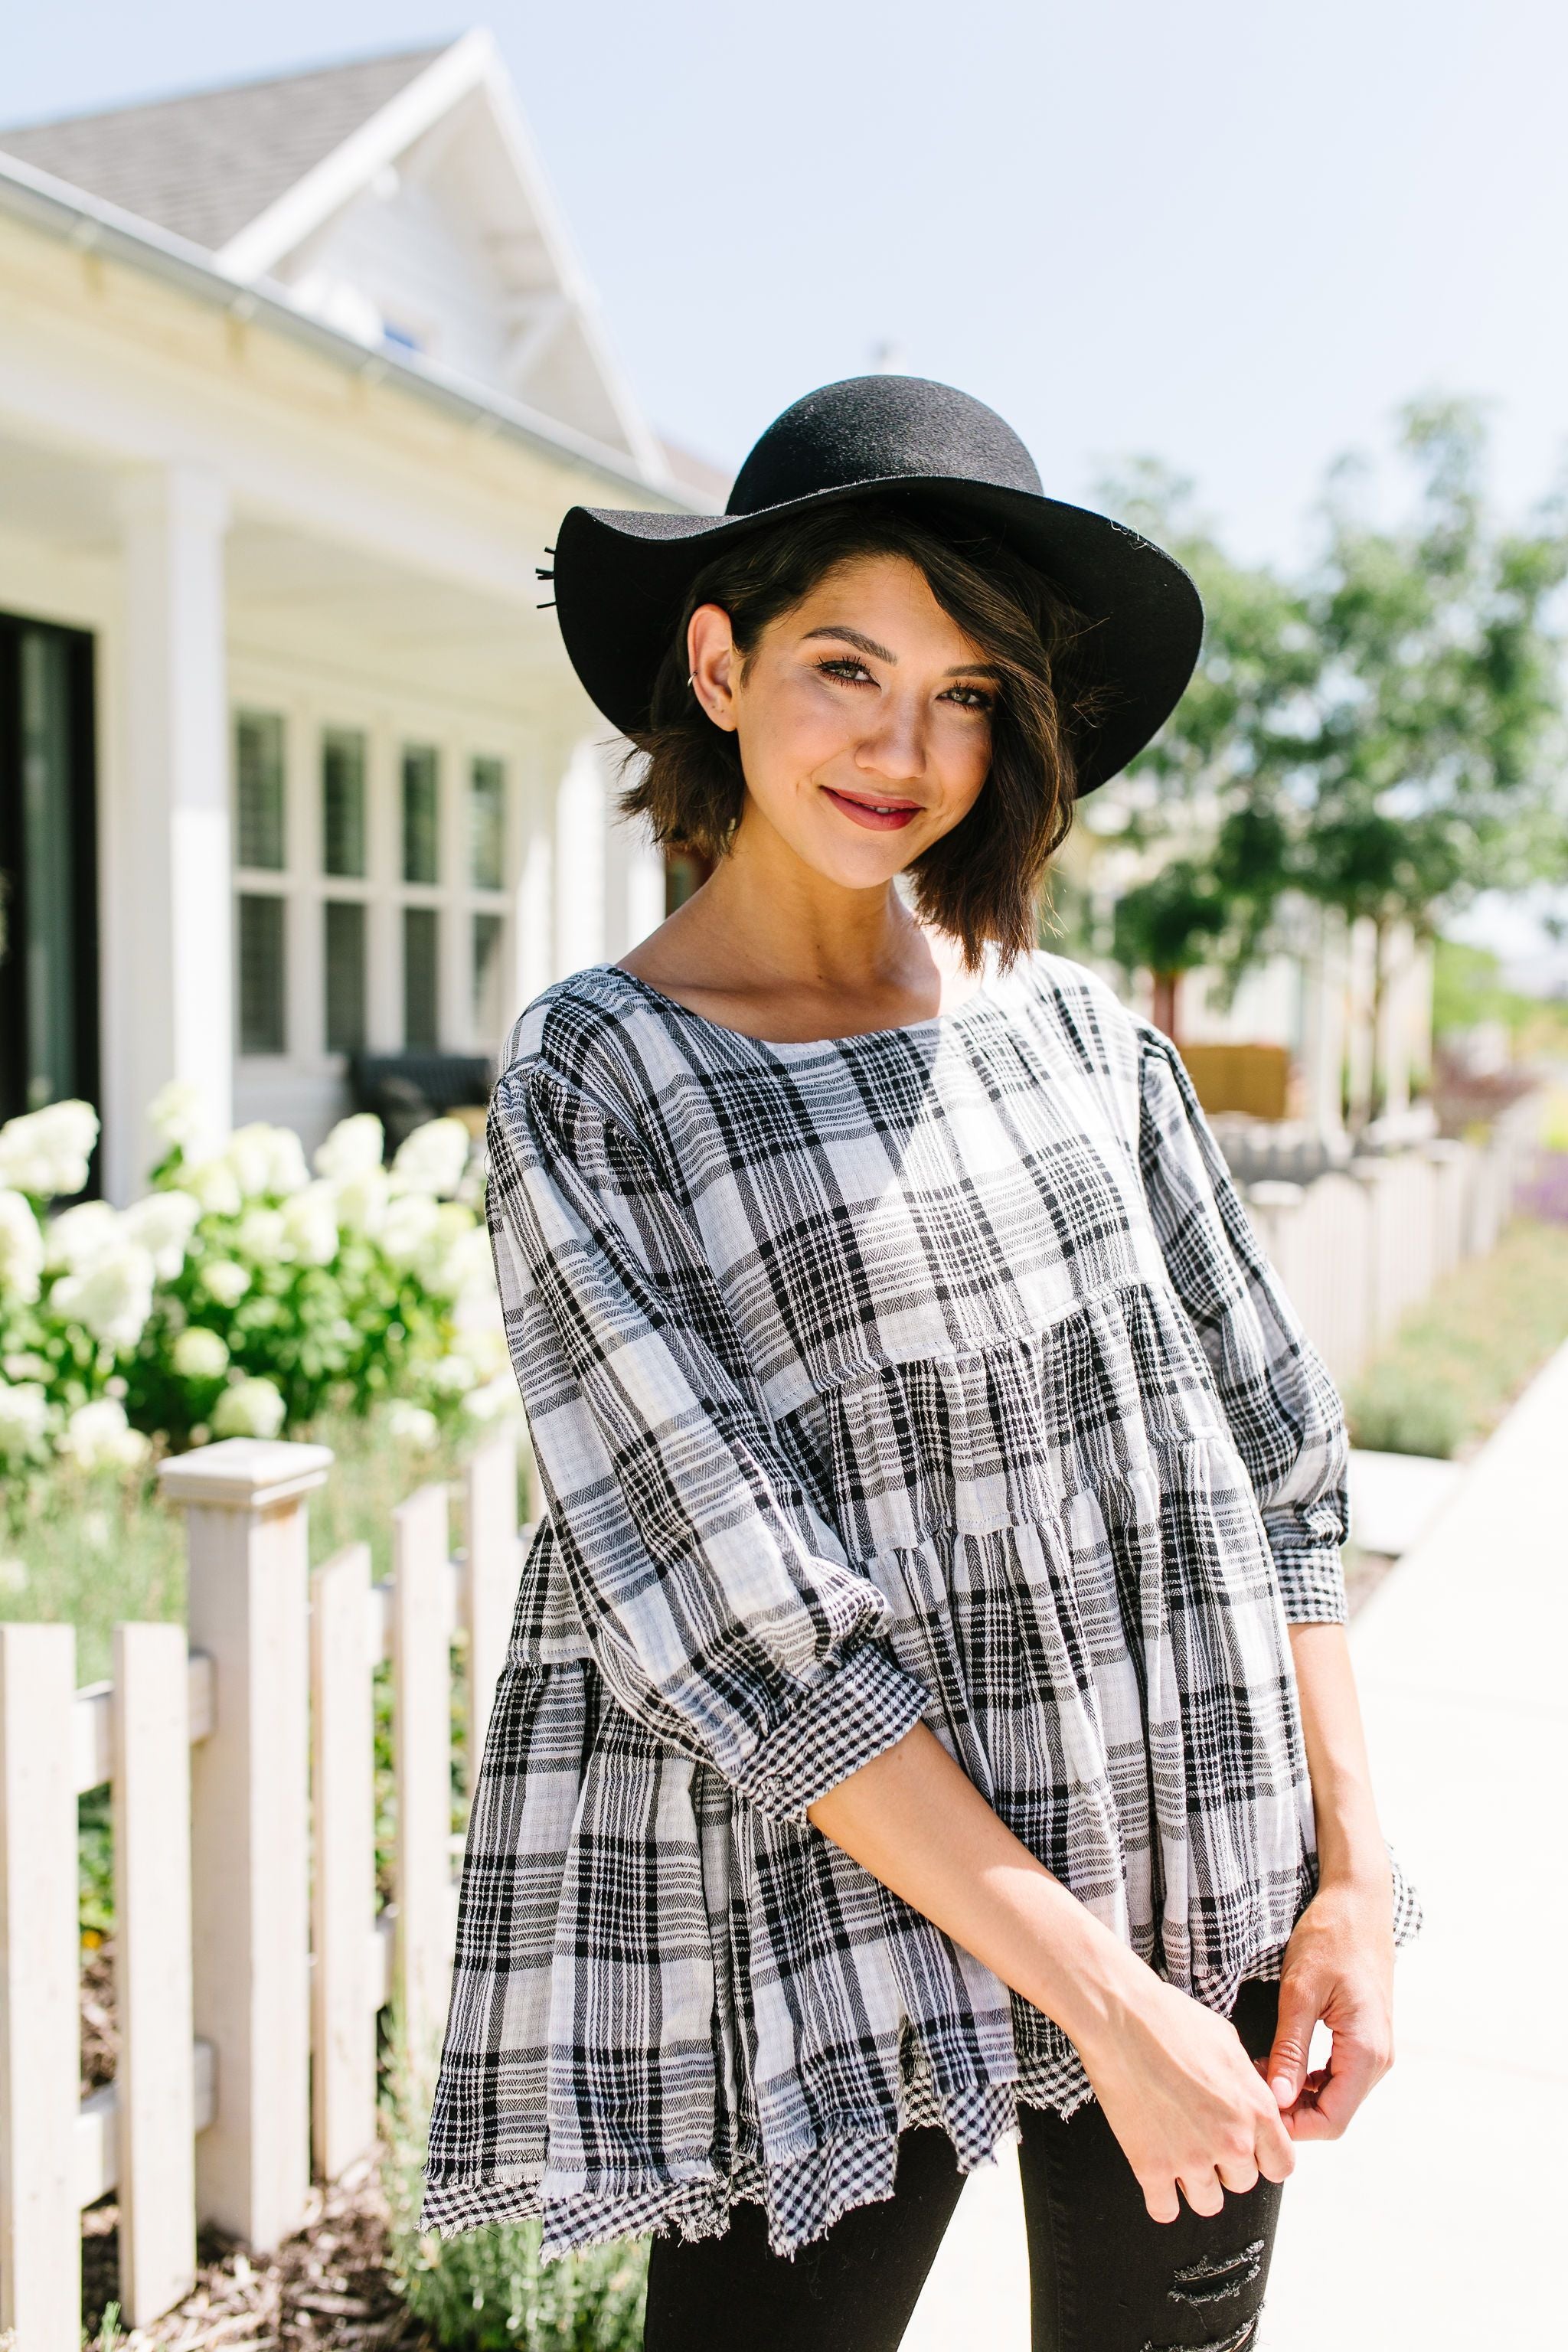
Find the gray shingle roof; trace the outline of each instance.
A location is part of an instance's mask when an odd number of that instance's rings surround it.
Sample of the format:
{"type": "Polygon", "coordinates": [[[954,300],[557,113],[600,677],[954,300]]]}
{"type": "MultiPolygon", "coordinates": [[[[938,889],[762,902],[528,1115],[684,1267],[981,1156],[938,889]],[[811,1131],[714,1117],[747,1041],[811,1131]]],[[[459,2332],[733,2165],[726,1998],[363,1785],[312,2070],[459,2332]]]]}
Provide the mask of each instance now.
{"type": "Polygon", "coordinates": [[[442,45],[270,79],[233,85],[111,111],[0,131],[1,151],[211,250],[220,248],[392,99],[449,45],[442,45]]]}

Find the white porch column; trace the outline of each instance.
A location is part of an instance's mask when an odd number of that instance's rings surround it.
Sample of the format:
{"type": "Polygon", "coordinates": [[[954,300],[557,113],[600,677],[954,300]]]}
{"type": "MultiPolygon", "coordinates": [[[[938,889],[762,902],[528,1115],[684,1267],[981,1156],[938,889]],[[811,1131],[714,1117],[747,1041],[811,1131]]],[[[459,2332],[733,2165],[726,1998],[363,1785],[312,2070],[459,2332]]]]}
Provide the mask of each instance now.
{"type": "Polygon", "coordinates": [[[1362,917],[1349,927],[1347,945],[1347,1032],[1348,1096],[1352,1127],[1359,1130],[1371,1114],[1375,1076],[1374,1063],[1375,1043],[1373,1016],[1374,928],[1370,919],[1362,917]]]}
{"type": "Polygon", "coordinates": [[[554,977],[561,977],[605,960],[606,924],[606,801],[601,753],[594,739],[584,739],[574,748],[557,788],[555,803],[555,912],[554,977]]]}
{"type": "Polygon", "coordinates": [[[666,879],[663,856],[644,820],[616,819],[606,826],[606,955],[617,957],[643,940],[664,920],[666,909],[666,879]]]}
{"type": "Polygon", "coordinates": [[[151,1152],[145,1109],[161,1087],[173,1077],[199,1086],[220,1126],[231,1118],[233,1061],[233,904],[223,551],[229,505],[225,485],[206,473],[174,465],[126,477],[121,487],[123,600],[114,862],[106,896],[106,1175],[110,1197],[124,1198],[139,1185],[151,1152]]]}
{"type": "MultiPolygon", "coordinates": [[[[553,950],[555,813],[555,772],[553,757],[536,743],[530,751],[521,776],[514,866],[512,870],[512,963],[509,986],[508,1025],[554,978],[553,950]]],[[[494,1042],[498,1048],[505,1043],[505,1034],[494,1042]]]]}
{"type": "Polygon", "coordinates": [[[1387,927],[1384,946],[1383,992],[1375,1044],[1376,1071],[1383,1083],[1382,1117],[1398,1117],[1408,1108],[1408,1066],[1404,1017],[1405,1010],[1405,963],[1409,947],[1408,928],[1395,921],[1387,927]]]}
{"type": "Polygon", "coordinates": [[[1303,988],[1301,1051],[1303,1114],[1317,1135],[1335,1138],[1343,1132],[1342,1087],[1345,1046],[1347,981],[1343,921],[1332,909],[1317,910],[1315,944],[1303,961],[1303,988]]]}

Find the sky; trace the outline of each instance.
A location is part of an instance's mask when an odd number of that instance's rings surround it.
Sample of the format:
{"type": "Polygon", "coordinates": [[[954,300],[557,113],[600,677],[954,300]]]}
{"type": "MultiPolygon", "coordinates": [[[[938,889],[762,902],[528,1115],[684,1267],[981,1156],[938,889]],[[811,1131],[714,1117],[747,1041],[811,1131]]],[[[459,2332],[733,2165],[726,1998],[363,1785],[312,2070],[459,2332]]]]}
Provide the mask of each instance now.
{"type": "Polygon", "coordinates": [[[1498,504],[1517,514],[1562,474],[1568,445],[1568,9],[1558,0],[829,0],[829,5],[704,0],[496,0],[470,17],[458,0],[57,0],[25,11],[13,0],[0,44],[0,121],[11,123],[445,38],[483,21],[494,31],[632,382],[659,430],[732,466],[772,416],[813,384],[862,371],[890,348],[902,368],[958,383],[998,407],[1031,446],[1048,491],[1081,499],[1133,457],[1155,456],[1194,483],[1199,505],[1239,555],[1294,562],[1307,552],[1325,467],[1345,450],[1385,451],[1400,404],[1430,393],[1471,394],[1489,404],[1498,504]]]}

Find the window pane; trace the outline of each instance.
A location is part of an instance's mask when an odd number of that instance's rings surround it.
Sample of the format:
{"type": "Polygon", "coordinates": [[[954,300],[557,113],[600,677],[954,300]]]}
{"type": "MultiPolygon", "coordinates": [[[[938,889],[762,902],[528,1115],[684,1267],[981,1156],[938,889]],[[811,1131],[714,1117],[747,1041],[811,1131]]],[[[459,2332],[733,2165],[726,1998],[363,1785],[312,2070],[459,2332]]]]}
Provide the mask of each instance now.
{"type": "Polygon", "coordinates": [[[436,908],[405,908],[403,916],[404,965],[405,1044],[408,1048],[436,1049],[438,1040],[438,918],[436,908]]]}
{"type": "Polygon", "coordinates": [[[325,1045],[330,1052],[354,1052],[365,1045],[365,969],[366,910],[363,902],[328,902],[324,905],[325,1045]]]}
{"type": "Polygon", "coordinates": [[[236,750],[237,864],[242,867],[273,871],[282,870],[285,865],[283,720],[278,714],[241,711],[237,714],[237,746],[236,750]]]}
{"type": "Polygon", "coordinates": [[[366,874],[365,738],[360,733],[342,730],[325,730],[321,740],[322,869],[328,876],[363,877],[366,874]]]}
{"type": "MultiPolygon", "coordinates": [[[[83,851],[74,782],[69,641],[52,629],[26,628],[16,645],[20,764],[21,904],[10,909],[25,963],[20,975],[25,1007],[26,1106],[32,1109],[79,1092],[74,1082],[80,1023],[79,997],[86,942],[80,936],[79,865],[83,851]]],[[[0,877],[0,931],[5,924],[5,877],[0,877]]]]}
{"type": "Polygon", "coordinates": [[[471,882],[477,887],[500,889],[503,886],[505,795],[505,769],[499,758],[476,757],[471,765],[470,828],[471,882]]]}
{"type": "Polygon", "coordinates": [[[473,917],[472,950],[473,1004],[475,1026],[481,1042],[488,1045],[499,1043],[506,1020],[503,977],[502,938],[505,921],[500,914],[479,913],[473,917]]]}
{"type": "Polygon", "coordinates": [[[437,751],[432,746],[405,746],[402,758],[403,877],[405,882],[434,885],[439,878],[438,823],[438,767],[437,751]]]}
{"type": "Polygon", "coordinates": [[[240,1052],[245,1055],[274,1055],[285,1052],[285,901],[279,897],[241,895],[238,899],[238,1008],[240,1052]]]}

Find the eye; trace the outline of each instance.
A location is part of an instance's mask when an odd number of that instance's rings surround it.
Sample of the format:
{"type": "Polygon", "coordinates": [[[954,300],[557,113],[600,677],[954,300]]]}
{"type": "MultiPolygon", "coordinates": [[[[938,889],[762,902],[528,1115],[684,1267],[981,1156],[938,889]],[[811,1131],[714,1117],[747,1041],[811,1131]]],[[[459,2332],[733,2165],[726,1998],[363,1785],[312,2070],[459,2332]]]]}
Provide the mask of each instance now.
{"type": "Polygon", "coordinates": [[[853,656],[845,656],[821,658],[814,666],[819,673],[845,684],[876,683],[864,664],[853,656]]]}
{"type": "Polygon", "coordinates": [[[942,698],[955,701],[960,708],[974,710],[987,716],[994,710],[996,698],[993,691],[971,684],[960,683],[946,691],[942,698]]]}

